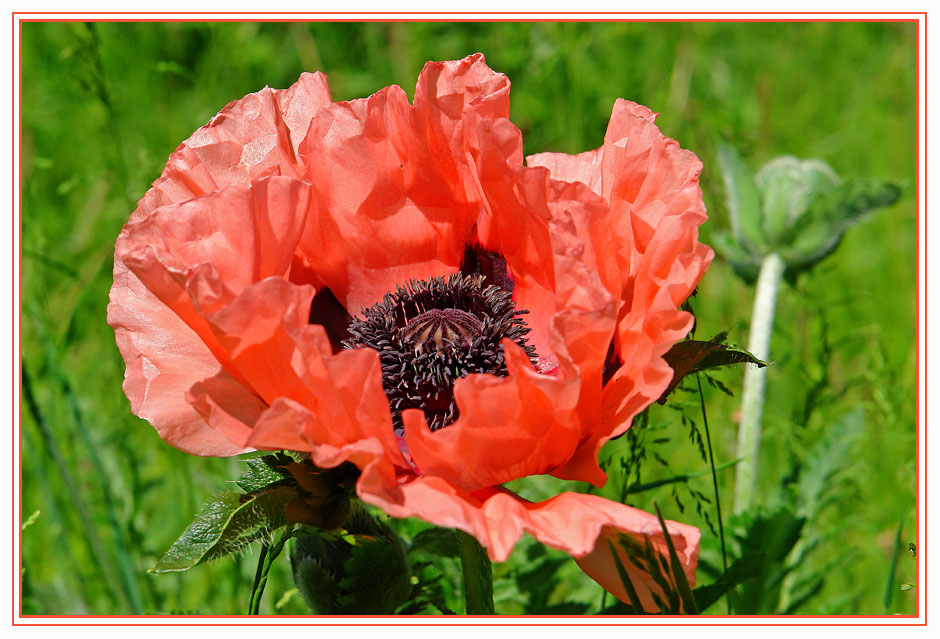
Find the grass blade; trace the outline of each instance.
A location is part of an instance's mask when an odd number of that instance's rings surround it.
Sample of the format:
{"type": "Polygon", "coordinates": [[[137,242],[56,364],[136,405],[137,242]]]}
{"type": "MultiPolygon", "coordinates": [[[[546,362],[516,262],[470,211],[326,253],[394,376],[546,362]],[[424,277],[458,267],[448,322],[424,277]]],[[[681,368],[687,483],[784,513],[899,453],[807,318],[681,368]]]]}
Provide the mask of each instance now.
{"type": "Polygon", "coordinates": [[[121,579],[98,534],[90,514],[76,482],[53,434],[52,429],[40,408],[33,392],[33,385],[25,361],[21,366],[23,399],[39,430],[48,455],[59,472],[75,512],[78,516],[89,548],[91,553],[110,583],[111,590],[122,605],[130,607],[131,603],[122,584],[121,579]]]}
{"type": "Polygon", "coordinates": [[[646,614],[633,584],[612,543],[608,541],[609,547],[614,560],[618,575],[626,591],[629,598],[635,614],[639,615],[646,614]]]}
{"type": "Polygon", "coordinates": [[[55,346],[46,331],[43,323],[36,316],[32,316],[34,328],[43,348],[47,367],[51,375],[61,388],[74,422],[74,429],[87,449],[88,457],[96,471],[96,476],[104,507],[112,533],[115,558],[122,588],[133,614],[138,615],[143,613],[143,606],[140,589],[131,557],[125,542],[125,530],[118,518],[116,505],[110,487],[105,467],[99,454],[99,446],[92,440],[91,429],[79,407],[78,399],[65,372],[60,365],[55,346]]]}
{"type": "MultiPolygon", "coordinates": [[[[716,470],[708,423],[700,375],[697,373],[696,378],[705,433],[711,471],[717,516],[722,557],[723,570],[726,574],[728,569],[725,538],[716,470]]],[[[731,606],[730,599],[727,603],[728,607],[728,614],[731,614],[731,606]]]]}
{"type": "Polygon", "coordinates": [[[689,584],[684,571],[680,562],[664,520],[657,504],[654,502],[658,518],[664,534],[669,553],[670,565],[670,569],[673,574],[678,593],[685,608],[686,614],[698,614],[698,609],[689,584]]]}
{"type": "MultiPolygon", "coordinates": [[[[626,488],[625,495],[631,495],[674,483],[685,482],[711,473],[713,469],[709,468],[701,471],[679,475],[673,477],[645,483],[633,483],[626,488]]],[[[720,471],[734,466],[739,463],[742,459],[736,459],[720,465],[714,468],[715,471],[720,471]]]]}
{"type": "Polygon", "coordinates": [[[902,513],[897,528],[892,556],[884,597],[885,614],[890,614],[890,606],[892,602],[895,589],[896,572],[900,550],[904,517],[902,513]]]}

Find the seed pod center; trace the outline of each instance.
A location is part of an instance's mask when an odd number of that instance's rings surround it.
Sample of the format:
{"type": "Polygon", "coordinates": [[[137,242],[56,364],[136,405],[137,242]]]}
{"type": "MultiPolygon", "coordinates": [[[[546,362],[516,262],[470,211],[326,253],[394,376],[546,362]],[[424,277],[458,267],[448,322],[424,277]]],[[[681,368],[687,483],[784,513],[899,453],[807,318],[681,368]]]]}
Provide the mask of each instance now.
{"type": "Polygon", "coordinates": [[[515,309],[511,292],[497,286],[483,286],[483,276],[456,273],[446,278],[438,277],[423,281],[412,280],[388,293],[382,301],[363,311],[347,328],[351,337],[342,343],[347,348],[373,347],[379,353],[383,377],[383,387],[388,398],[396,432],[403,429],[401,414],[404,409],[417,408],[423,411],[431,430],[437,430],[454,422],[459,415],[453,391],[455,380],[471,374],[484,373],[500,376],[507,375],[502,340],[507,339],[516,343],[534,360],[536,356],[534,349],[525,339],[530,329],[521,318],[527,311],[515,309]]]}
{"type": "Polygon", "coordinates": [[[434,350],[441,352],[455,348],[471,346],[475,338],[481,333],[482,321],[471,313],[451,308],[440,309],[434,308],[411,319],[401,331],[402,340],[407,344],[412,344],[416,353],[434,350]]]}

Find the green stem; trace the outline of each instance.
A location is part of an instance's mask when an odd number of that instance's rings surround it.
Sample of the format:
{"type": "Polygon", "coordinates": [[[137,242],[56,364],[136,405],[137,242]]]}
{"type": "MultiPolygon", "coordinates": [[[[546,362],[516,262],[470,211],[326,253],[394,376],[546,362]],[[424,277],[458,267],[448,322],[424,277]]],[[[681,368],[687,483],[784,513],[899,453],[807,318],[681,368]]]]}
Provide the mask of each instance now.
{"type": "MultiPolygon", "coordinates": [[[[727,561],[726,548],[717,476],[707,417],[702,386],[699,373],[696,373],[696,378],[700,399],[700,403],[706,437],[707,447],[712,478],[720,537],[723,568],[723,570],[726,574],[728,569],[727,561]]],[[[727,601],[729,616],[731,613],[731,608],[730,597],[727,601]]]]}
{"type": "Polygon", "coordinates": [[[473,536],[460,530],[456,530],[460,557],[464,580],[464,591],[467,615],[491,615],[496,614],[493,599],[492,565],[486,552],[473,536]]]}
{"type": "MultiPolygon", "coordinates": [[[[757,481],[761,435],[761,425],[766,377],[766,368],[747,367],[744,374],[742,398],[741,421],[738,432],[738,457],[742,458],[736,470],[734,512],[740,513],[749,509],[753,502],[757,481]]],[[[763,259],[757,282],[749,336],[748,349],[755,357],[766,362],[769,358],[770,344],[777,296],[785,267],[783,259],[777,253],[771,253],[763,259]]]]}
{"type": "Polygon", "coordinates": [[[284,546],[293,533],[293,527],[287,527],[274,544],[263,542],[252,590],[248,615],[259,615],[261,601],[271,567],[275,559],[280,555],[284,546]]]}

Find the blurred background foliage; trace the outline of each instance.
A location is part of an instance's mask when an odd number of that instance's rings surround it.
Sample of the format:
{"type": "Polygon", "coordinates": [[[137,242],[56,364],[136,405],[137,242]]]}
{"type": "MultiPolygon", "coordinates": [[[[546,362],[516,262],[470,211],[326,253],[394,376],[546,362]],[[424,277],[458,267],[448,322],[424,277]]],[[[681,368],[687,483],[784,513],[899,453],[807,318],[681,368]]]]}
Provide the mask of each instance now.
{"type": "MultiPolygon", "coordinates": [[[[915,31],[913,23],[291,23],[26,23],[22,25],[22,228],[24,411],[22,434],[23,614],[242,614],[247,608],[257,551],[175,575],[146,574],[209,497],[229,487],[242,462],[186,456],[162,442],[147,424],[133,416],[120,389],[124,368],[105,318],[115,237],[175,147],[227,103],[266,85],[286,89],[303,71],[324,70],[336,100],[364,97],[393,82],[412,95],[417,75],[426,60],[458,59],[479,50],[512,81],[512,119],[523,130],[526,153],[550,150],[574,153],[600,146],[614,99],[625,97],[660,111],[660,129],[700,156],[706,166],[701,181],[710,216],[701,237],[728,226],[715,150],[721,142],[735,146],[754,169],[780,153],[821,158],[844,177],[883,177],[902,184],[902,199],[850,233],[831,259],[781,292],[773,340],[759,494],[771,532],[802,516],[801,538],[783,563],[764,570],[760,613],[853,614],[914,613],[916,569],[907,547],[915,535],[915,31]]],[[[612,478],[600,493],[646,509],[659,502],[665,515],[703,528],[701,583],[708,583],[721,565],[711,478],[706,474],[632,494],[625,487],[703,471],[695,433],[703,434],[698,391],[693,389],[649,411],[647,426],[609,444],[602,454],[612,478]]],[[[596,613],[611,602],[566,556],[526,538],[506,563],[495,566],[497,610],[506,613],[596,613]]],[[[745,343],[753,291],[716,259],[693,301],[699,340],[728,329],[731,341],[745,343]]],[[[734,461],[738,400],[705,383],[704,399],[718,466],[734,461]]],[[[261,607],[262,614],[305,614],[285,557],[273,572],[261,607]]],[[[733,469],[718,472],[730,556],[761,539],[747,521],[730,521],[733,469]]],[[[514,486],[531,499],[556,493],[563,482],[535,477],[514,486]]],[[[437,559],[444,595],[458,601],[460,578],[452,561],[437,559]]],[[[730,390],[740,390],[741,370],[727,370],[715,376],[730,390]]],[[[426,525],[408,520],[393,523],[407,539],[426,525]]],[[[708,612],[726,613],[724,602],[708,612]]]]}

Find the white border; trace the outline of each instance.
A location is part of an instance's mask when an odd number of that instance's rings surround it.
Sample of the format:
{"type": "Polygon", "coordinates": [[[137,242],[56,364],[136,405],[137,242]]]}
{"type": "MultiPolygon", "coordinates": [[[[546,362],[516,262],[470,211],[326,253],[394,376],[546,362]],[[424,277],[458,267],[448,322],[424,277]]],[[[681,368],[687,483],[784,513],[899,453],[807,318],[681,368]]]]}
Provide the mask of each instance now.
{"type": "MultiPolygon", "coordinates": [[[[917,625],[925,623],[927,605],[927,564],[935,568],[937,552],[929,556],[929,543],[926,536],[926,452],[925,439],[927,419],[926,397],[937,397],[936,381],[926,379],[927,359],[937,346],[927,342],[927,286],[935,287],[940,278],[935,261],[927,265],[928,245],[938,246],[937,230],[939,221],[926,228],[927,183],[940,184],[935,163],[928,166],[926,129],[927,99],[926,83],[928,70],[935,76],[938,64],[927,64],[927,54],[931,48],[927,46],[926,23],[921,17],[918,28],[919,55],[918,60],[918,84],[919,88],[918,129],[919,162],[918,167],[918,247],[920,258],[918,265],[918,342],[920,351],[918,361],[918,395],[920,400],[917,412],[919,421],[918,476],[919,504],[918,533],[918,588],[919,618],[861,617],[747,617],[719,618],[710,623],[708,617],[686,618],[643,618],[640,623],[700,626],[707,624],[712,628],[699,628],[696,632],[715,631],[726,633],[735,626],[762,625],[761,633],[793,632],[786,627],[796,625],[860,625],[848,631],[856,635],[884,636],[888,631],[868,624],[917,625]]],[[[682,14],[660,13],[626,14],[622,13],[584,14],[558,13],[533,15],[494,13],[477,15],[434,13],[403,16],[399,14],[379,13],[364,15],[360,13],[302,14],[256,14],[240,13],[222,16],[208,12],[192,14],[67,13],[53,16],[34,13],[16,13],[11,31],[4,30],[3,43],[12,60],[3,68],[12,75],[14,112],[10,114],[11,102],[3,101],[2,108],[8,122],[19,121],[19,77],[12,72],[19,69],[19,32],[18,21],[32,19],[68,19],[189,20],[216,19],[284,20],[288,19],[355,20],[409,19],[447,21],[465,19],[478,21],[519,19],[524,20],[679,20],[684,19],[747,20],[843,20],[855,18],[877,20],[916,19],[920,16],[903,13],[857,14],[829,13],[780,13],[682,14]]],[[[264,617],[253,619],[238,617],[171,618],[135,617],[39,617],[19,618],[19,611],[13,609],[10,618],[18,626],[59,624],[66,625],[99,626],[151,624],[193,626],[217,626],[221,624],[255,625],[330,624],[359,623],[409,627],[409,635],[420,630],[414,624],[427,625],[452,624],[458,626],[476,623],[497,623],[503,626],[551,624],[593,626],[592,632],[607,634],[602,628],[618,622],[632,625],[639,620],[595,617],[559,618],[534,618],[500,617],[495,619],[433,618],[423,623],[413,618],[356,618],[264,617]]],[[[14,417],[12,438],[2,437],[0,443],[4,460],[11,460],[9,471],[13,477],[13,494],[19,495],[19,460],[13,445],[19,438],[19,344],[5,340],[1,349],[12,365],[3,375],[11,391],[9,410],[14,417]]],[[[19,261],[12,258],[19,255],[19,233],[13,233],[9,244],[11,251],[2,261],[0,280],[4,289],[11,288],[5,299],[11,300],[12,308],[0,316],[5,335],[19,335],[19,323],[13,312],[20,304],[19,287],[11,284],[19,279],[19,261]]],[[[19,564],[12,559],[19,556],[19,536],[12,533],[20,516],[18,512],[19,500],[15,498],[7,511],[13,519],[3,529],[4,538],[8,537],[14,556],[4,556],[5,576],[0,587],[5,602],[19,602],[19,564]]],[[[10,188],[19,184],[20,170],[18,161],[11,163],[11,155],[4,154],[1,159],[7,175],[12,175],[13,182],[0,181],[0,188],[14,207],[13,218],[3,232],[10,229],[20,212],[19,189],[10,188]]],[[[11,142],[6,148],[12,150],[13,157],[19,158],[20,141],[18,130],[13,130],[11,142]]],[[[447,633],[478,632],[479,626],[460,628],[448,628],[447,633]]],[[[172,1],[164,3],[167,9],[188,8],[185,2],[172,1]]],[[[794,3],[794,8],[812,9],[815,2],[794,3]]],[[[134,632],[163,632],[160,628],[139,627],[134,632]]],[[[507,628],[486,628],[486,633],[507,631],[507,628]]],[[[624,628],[612,627],[608,631],[623,635],[624,628]]],[[[486,5],[500,5],[492,2],[480,2],[480,9],[487,10],[486,5]]],[[[931,491],[932,501],[936,501],[936,489],[931,491]]],[[[237,628],[227,628],[221,632],[229,633],[237,628]]],[[[936,136],[936,124],[930,139],[936,136]]],[[[930,477],[935,477],[940,471],[933,471],[930,477]]],[[[940,434],[935,434],[931,441],[936,441],[940,434]]],[[[937,299],[936,291],[931,299],[937,299]]],[[[938,317],[935,311],[930,317],[938,317]]],[[[434,8],[440,9],[439,1],[434,8]]]]}

